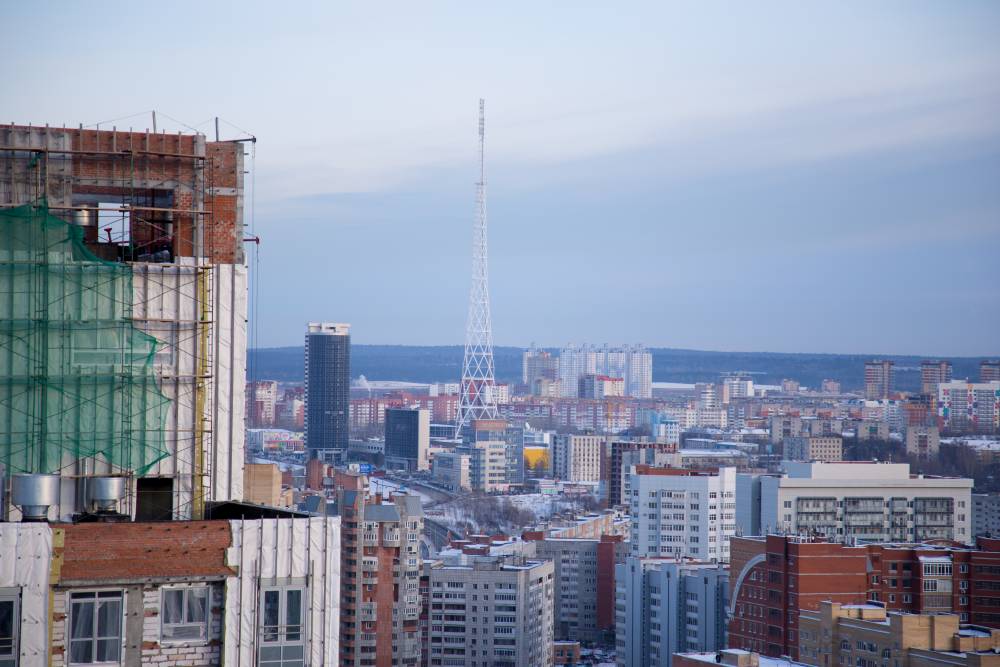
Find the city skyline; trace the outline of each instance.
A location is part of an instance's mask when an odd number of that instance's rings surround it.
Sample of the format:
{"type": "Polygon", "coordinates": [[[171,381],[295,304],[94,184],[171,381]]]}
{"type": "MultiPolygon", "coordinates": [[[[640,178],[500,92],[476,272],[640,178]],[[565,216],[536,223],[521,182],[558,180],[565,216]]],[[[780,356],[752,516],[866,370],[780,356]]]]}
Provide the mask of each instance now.
{"type": "Polygon", "coordinates": [[[259,345],[293,345],[307,320],[352,321],[360,342],[418,344],[459,343],[464,319],[475,118],[468,108],[480,96],[491,99],[491,237],[494,333],[497,344],[562,343],[581,337],[690,349],[982,356],[997,354],[994,332],[1000,327],[1000,267],[991,253],[1000,237],[1000,205],[994,188],[1000,174],[1000,59],[994,34],[1000,8],[990,3],[880,5],[636,6],[632,13],[582,7],[572,14],[548,8],[399,8],[377,18],[360,7],[302,8],[303,17],[272,17],[253,3],[234,16],[222,8],[197,6],[203,22],[184,26],[185,48],[142,42],[148,57],[181,66],[217,60],[235,48],[243,64],[220,85],[212,75],[192,83],[191,95],[163,97],[142,59],[118,58],[139,48],[140,32],[128,28],[153,16],[144,8],[96,13],[82,6],[51,11],[42,3],[6,9],[1,31],[15,58],[4,78],[10,120],[58,125],[121,118],[101,125],[143,128],[151,122],[143,107],[161,108],[160,129],[183,129],[174,118],[210,134],[217,114],[225,136],[257,134],[255,230],[261,237],[259,345]],[[123,37],[96,53],[73,53],[74,68],[60,68],[72,40],[57,40],[39,57],[19,27],[44,21],[55,36],[86,27],[97,19],[123,37]],[[116,59],[132,86],[110,87],[96,60],[116,59]],[[332,266],[349,280],[312,281],[312,265],[332,266]],[[221,38],[212,26],[226,24],[232,33],[221,38]],[[398,298],[420,290],[434,298],[398,298]]]}

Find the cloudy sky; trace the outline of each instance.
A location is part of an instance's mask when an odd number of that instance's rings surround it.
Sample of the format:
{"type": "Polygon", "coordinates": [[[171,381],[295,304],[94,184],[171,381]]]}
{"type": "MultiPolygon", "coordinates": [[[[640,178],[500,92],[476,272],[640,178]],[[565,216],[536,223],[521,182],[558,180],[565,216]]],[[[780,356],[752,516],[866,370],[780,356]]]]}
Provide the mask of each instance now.
{"type": "Polygon", "coordinates": [[[474,205],[477,99],[486,97],[492,302],[497,344],[632,343],[698,349],[970,355],[1000,355],[1000,2],[565,3],[297,3],[5,3],[0,9],[0,113],[5,121],[146,128],[153,108],[162,127],[210,132],[216,115],[227,138],[247,130],[257,135],[252,222],[260,236],[258,342],[264,346],[300,344],[306,320],[350,321],[356,343],[453,344],[463,341],[474,205]]]}

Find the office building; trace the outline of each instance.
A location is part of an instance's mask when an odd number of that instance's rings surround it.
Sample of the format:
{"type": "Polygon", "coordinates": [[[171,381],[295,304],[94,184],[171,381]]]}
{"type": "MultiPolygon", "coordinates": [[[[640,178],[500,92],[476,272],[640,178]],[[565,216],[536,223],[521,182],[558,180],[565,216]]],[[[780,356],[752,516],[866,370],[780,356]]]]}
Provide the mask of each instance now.
{"type": "Polygon", "coordinates": [[[125,474],[129,479],[121,513],[141,519],[201,518],[206,503],[242,498],[246,396],[247,277],[243,247],[243,143],[209,141],[201,134],[172,134],[57,128],[42,126],[0,126],[0,265],[0,294],[6,295],[0,314],[0,399],[6,417],[0,433],[0,462],[8,473],[59,474],[59,499],[49,506],[47,518],[68,520],[82,510],[88,476],[125,474]]]}
{"type": "Polygon", "coordinates": [[[977,546],[957,546],[947,543],[873,543],[854,546],[809,537],[770,535],[763,537],[734,537],[731,541],[731,570],[729,646],[775,657],[786,656],[799,660],[801,612],[817,612],[824,600],[844,605],[877,604],[889,611],[916,614],[956,613],[962,622],[1000,629],[1000,540],[979,539],[977,546]]]}
{"type": "Polygon", "coordinates": [[[411,471],[426,470],[430,468],[428,453],[430,442],[430,412],[425,409],[406,409],[390,408],[385,410],[385,462],[388,467],[405,469],[411,471]]]}
{"type": "Polygon", "coordinates": [[[836,436],[799,436],[784,439],[784,459],[792,461],[819,461],[834,462],[841,461],[843,457],[842,437],[836,436]]]}
{"type": "Polygon", "coordinates": [[[561,434],[555,436],[551,449],[552,465],[552,475],[557,479],[569,482],[599,482],[601,478],[602,466],[605,444],[605,437],[595,435],[575,435],[561,434]]]}
{"type": "Polygon", "coordinates": [[[921,362],[921,393],[926,395],[937,396],[938,384],[952,382],[952,365],[950,361],[934,360],[925,360],[921,362]]]}
{"type": "Polygon", "coordinates": [[[971,508],[972,479],[911,475],[908,464],[855,462],[786,462],[783,475],[752,475],[739,486],[745,496],[737,498],[739,528],[743,535],[758,535],[774,532],[824,535],[833,540],[914,541],[945,539],[967,542],[972,539],[971,508]],[[753,524],[751,517],[758,511],[760,524],[753,524]],[[759,496],[759,509],[751,506],[759,496]]]}
{"type": "Polygon", "coordinates": [[[631,493],[630,511],[632,522],[630,535],[631,555],[639,557],[686,557],[708,561],[729,562],[728,538],[736,532],[735,507],[736,468],[719,468],[717,474],[674,468],[660,468],[639,465],[633,468],[628,480],[631,493]]]}
{"type": "Polygon", "coordinates": [[[1000,494],[972,493],[973,513],[973,532],[975,536],[989,536],[1000,537],[1000,494]]]}
{"type": "Polygon", "coordinates": [[[616,566],[616,662],[619,667],[673,667],[672,654],[687,651],[716,651],[726,646],[726,609],[728,596],[729,576],[728,569],[719,564],[699,562],[683,562],[672,559],[628,557],[624,563],[616,566]]]}
{"type": "Polygon", "coordinates": [[[894,362],[886,360],[874,360],[865,363],[864,370],[864,396],[866,400],[877,400],[888,399],[893,392],[894,362]]]}
{"type": "Polygon", "coordinates": [[[801,612],[799,622],[800,647],[799,658],[801,662],[818,667],[876,662],[897,664],[901,667],[973,667],[1000,666],[1000,631],[962,624],[958,614],[909,614],[887,611],[883,606],[872,604],[845,605],[824,600],[817,611],[801,612]]]}
{"type": "Polygon", "coordinates": [[[340,565],[341,582],[340,595],[341,616],[339,665],[343,667],[417,665],[421,655],[421,639],[418,625],[421,607],[419,588],[421,567],[420,542],[423,526],[423,513],[419,497],[408,495],[386,497],[369,493],[366,476],[338,473],[334,478],[336,493],[336,506],[343,522],[343,542],[340,565]]]}
{"type": "Polygon", "coordinates": [[[979,379],[980,383],[1000,382],[1000,360],[981,360],[979,367],[979,379]]]}
{"type": "Polygon", "coordinates": [[[538,558],[553,561],[555,580],[554,599],[555,639],[595,643],[601,643],[614,633],[615,585],[615,565],[624,561],[627,545],[622,536],[603,534],[599,537],[554,537],[526,532],[522,539],[535,541],[535,553],[538,558]]]}
{"type": "Polygon", "coordinates": [[[1000,431],[1000,381],[985,383],[973,383],[962,381],[955,381],[940,384],[938,388],[938,410],[939,420],[944,430],[952,432],[993,433],[1000,431]]]}
{"type": "Polygon", "coordinates": [[[305,361],[306,403],[305,407],[306,441],[310,458],[318,458],[329,463],[338,462],[348,447],[349,433],[350,378],[350,324],[324,323],[309,323],[305,339],[305,361]]]}
{"type": "Polygon", "coordinates": [[[922,460],[933,460],[937,458],[939,452],[940,440],[938,428],[933,426],[908,426],[905,430],[905,436],[906,452],[910,455],[922,460]]]}
{"type": "Polygon", "coordinates": [[[471,465],[472,455],[467,452],[451,451],[445,451],[435,454],[432,463],[432,478],[438,483],[453,491],[467,491],[472,490],[471,473],[471,465]]]}
{"type": "Polygon", "coordinates": [[[516,556],[471,556],[463,554],[449,557],[432,565],[429,574],[430,609],[429,662],[431,666],[498,667],[547,667],[553,664],[554,614],[554,567],[551,561],[531,560],[516,556]]]}

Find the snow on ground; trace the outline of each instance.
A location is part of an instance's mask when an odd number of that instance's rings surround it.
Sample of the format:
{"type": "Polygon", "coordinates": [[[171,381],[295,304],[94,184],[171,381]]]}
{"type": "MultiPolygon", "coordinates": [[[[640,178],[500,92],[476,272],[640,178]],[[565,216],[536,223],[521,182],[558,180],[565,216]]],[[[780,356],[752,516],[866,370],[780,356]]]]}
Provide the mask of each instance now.
{"type": "Polygon", "coordinates": [[[419,496],[421,500],[421,504],[425,506],[435,503],[435,499],[419,489],[402,483],[379,477],[369,477],[369,485],[371,493],[375,493],[379,492],[386,493],[388,492],[399,493],[405,490],[406,494],[419,496]]]}
{"type": "Polygon", "coordinates": [[[579,508],[575,500],[567,496],[542,494],[522,494],[505,496],[465,496],[436,506],[426,511],[426,516],[446,525],[457,532],[487,533],[500,532],[511,534],[519,534],[524,529],[538,522],[547,520],[554,514],[579,508]]]}

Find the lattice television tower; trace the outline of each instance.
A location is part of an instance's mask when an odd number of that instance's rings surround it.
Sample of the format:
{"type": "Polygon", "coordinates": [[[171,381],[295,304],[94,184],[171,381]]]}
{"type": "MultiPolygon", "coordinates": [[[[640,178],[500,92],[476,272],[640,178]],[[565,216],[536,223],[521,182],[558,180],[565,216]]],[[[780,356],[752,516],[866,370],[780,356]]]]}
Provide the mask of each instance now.
{"type": "Polygon", "coordinates": [[[460,402],[457,423],[459,435],[476,419],[497,419],[497,410],[494,388],[495,383],[492,333],[488,286],[487,240],[487,224],[485,194],[486,186],[484,159],[484,136],[485,132],[484,99],[479,100],[479,179],[476,185],[477,216],[473,237],[473,269],[467,320],[460,402]]]}

